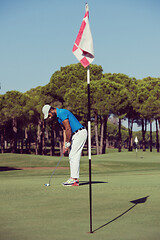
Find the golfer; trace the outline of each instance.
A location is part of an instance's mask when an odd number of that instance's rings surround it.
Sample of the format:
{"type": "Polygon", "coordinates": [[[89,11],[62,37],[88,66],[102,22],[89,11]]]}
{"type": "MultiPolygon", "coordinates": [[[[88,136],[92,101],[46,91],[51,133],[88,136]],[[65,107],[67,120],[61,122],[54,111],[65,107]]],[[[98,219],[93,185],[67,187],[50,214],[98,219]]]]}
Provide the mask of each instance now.
{"type": "Polygon", "coordinates": [[[70,150],[69,156],[70,170],[70,177],[67,181],[62,184],[65,186],[79,186],[79,181],[80,163],[80,159],[82,151],[83,148],[87,138],[87,131],[70,111],[65,109],[54,108],[47,104],[43,106],[42,111],[44,115],[44,119],[51,118],[57,118],[59,123],[62,127],[63,131],[64,144],[63,145],[63,153],[64,153],[70,150]]]}

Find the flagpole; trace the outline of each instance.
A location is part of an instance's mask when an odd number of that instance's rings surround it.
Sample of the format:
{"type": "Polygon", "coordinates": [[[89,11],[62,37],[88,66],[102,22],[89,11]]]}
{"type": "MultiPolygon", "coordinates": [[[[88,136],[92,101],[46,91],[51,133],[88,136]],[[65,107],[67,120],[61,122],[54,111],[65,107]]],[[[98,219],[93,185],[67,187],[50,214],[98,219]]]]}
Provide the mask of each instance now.
{"type": "Polygon", "coordinates": [[[89,195],[90,211],[90,233],[93,233],[92,228],[92,189],[91,172],[91,125],[90,108],[90,69],[88,65],[87,70],[87,77],[88,93],[88,151],[89,167],[89,195]]]}
{"type": "Polygon", "coordinates": [[[85,69],[87,66],[87,71],[88,99],[88,148],[89,168],[89,192],[90,212],[90,233],[93,233],[92,228],[92,190],[91,171],[91,126],[90,107],[90,70],[89,66],[92,62],[94,59],[94,53],[92,36],[89,24],[89,10],[88,5],[86,2],[85,9],[85,14],[79,31],[75,42],[72,51],[73,53],[83,66],[85,69]]]}

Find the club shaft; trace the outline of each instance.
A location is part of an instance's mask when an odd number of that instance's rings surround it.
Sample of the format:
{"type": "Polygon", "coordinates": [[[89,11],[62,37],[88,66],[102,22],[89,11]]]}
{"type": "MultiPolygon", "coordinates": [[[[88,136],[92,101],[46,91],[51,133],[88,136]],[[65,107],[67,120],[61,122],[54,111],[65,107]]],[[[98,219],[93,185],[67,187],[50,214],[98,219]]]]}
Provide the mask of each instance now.
{"type": "Polygon", "coordinates": [[[63,156],[63,154],[62,154],[54,170],[51,175],[50,179],[49,180],[49,186],[50,184],[50,183],[55,171],[59,165],[60,162],[63,156]]]}

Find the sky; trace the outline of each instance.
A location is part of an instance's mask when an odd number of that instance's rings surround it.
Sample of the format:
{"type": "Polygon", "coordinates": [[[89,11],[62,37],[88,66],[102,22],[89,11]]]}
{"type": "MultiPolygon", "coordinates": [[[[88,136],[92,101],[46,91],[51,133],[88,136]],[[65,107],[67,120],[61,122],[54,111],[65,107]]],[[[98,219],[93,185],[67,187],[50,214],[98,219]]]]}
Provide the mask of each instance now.
{"type": "MultiPolygon", "coordinates": [[[[4,94],[8,91],[14,90],[25,92],[38,86],[44,86],[49,83],[50,78],[55,71],[60,70],[60,67],[77,63],[78,61],[72,53],[72,48],[80,27],[85,11],[85,1],[79,0],[0,0],[0,81],[1,85],[0,94],[4,94]]],[[[90,25],[93,39],[95,56],[94,64],[101,65],[104,73],[123,73],[129,76],[138,79],[142,79],[149,76],[154,77],[160,77],[160,0],[88,0],[90,19],[90,25]]]]}

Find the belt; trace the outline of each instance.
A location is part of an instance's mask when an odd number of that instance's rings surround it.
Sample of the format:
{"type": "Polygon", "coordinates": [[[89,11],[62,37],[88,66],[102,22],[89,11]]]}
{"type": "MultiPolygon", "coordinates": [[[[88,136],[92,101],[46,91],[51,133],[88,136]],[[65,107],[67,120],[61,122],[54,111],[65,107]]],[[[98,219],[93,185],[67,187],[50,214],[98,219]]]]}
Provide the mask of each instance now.
{"type": "Polygon", "coordinates": [[[72,135],[72,136],[78,132],[86,128],[84,127],[81,128],[75,131],[72,135]]]}

